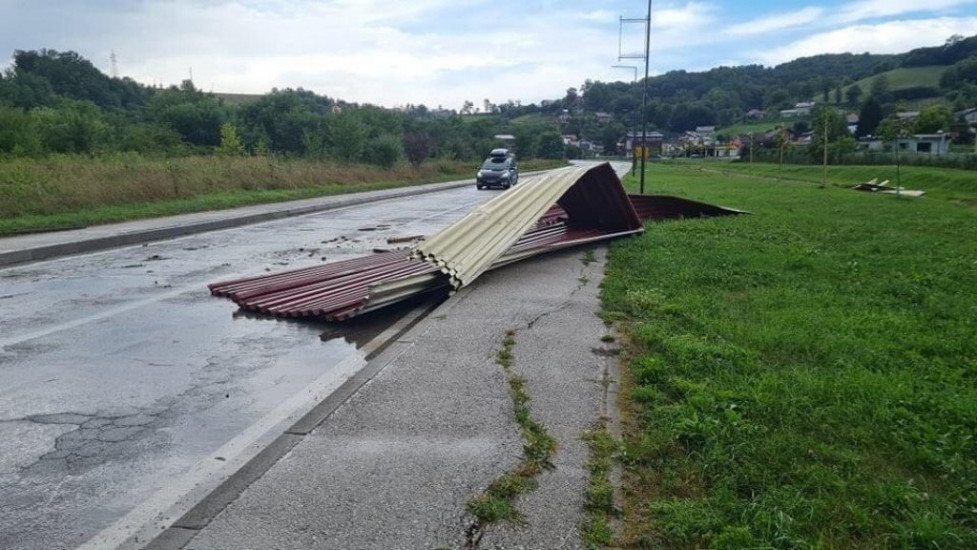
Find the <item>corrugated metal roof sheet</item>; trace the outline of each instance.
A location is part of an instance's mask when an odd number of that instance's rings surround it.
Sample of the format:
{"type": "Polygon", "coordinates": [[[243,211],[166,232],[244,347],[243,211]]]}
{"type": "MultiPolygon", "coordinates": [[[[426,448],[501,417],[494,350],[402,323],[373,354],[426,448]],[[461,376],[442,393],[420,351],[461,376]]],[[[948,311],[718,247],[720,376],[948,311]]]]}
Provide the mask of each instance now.
{"type": "Polygon", "coordinates": [[[659,221],[664,220],[703,217],[713,217],[745,214],[745,211],[713,205],[679,197],[664,195],[646,195],[630,194],[629,199],[641,219],[659,221]]]}
{"type": "Polygon", "coordinates": [[[527,181],[485,203],[465,218],[443,230],[417,247],[411,255],[400,252],[388,252],[312,267],[211,284],[212,294],[231,298],[243,308],[283,317],[319,316],[331,320],[343,320],[417,295],[469,284],[482,273],[526,258],[572,246],[642,232],[642,220],[737,214],[741,212],[675,197],[627,195],[617,176],[607,163],[594,167],[557,170],[535,181],[527,181]]]}
{"type": "Polygon", "coordinates": [[[477,207],[473,212],[416,247],[415,255],[437,266],[451,278],[452,287],[459,288],[470,283],[485,271],[528,231],[550,212],[554,204],[558,204],[566,213],[568,226],[595,229],[605,233],[641,232],[642,224],[616,174],[609,164],[605,163],[594,167],[571,167],[553,171],[537,179],[526,182],[477,207]]]}

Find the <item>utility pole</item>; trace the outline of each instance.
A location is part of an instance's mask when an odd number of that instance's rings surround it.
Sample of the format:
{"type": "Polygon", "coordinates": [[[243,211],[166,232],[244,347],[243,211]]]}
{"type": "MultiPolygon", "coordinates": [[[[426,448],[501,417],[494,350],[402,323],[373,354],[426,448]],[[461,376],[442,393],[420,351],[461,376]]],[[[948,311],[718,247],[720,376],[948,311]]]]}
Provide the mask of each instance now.
{"type": "Polygon", "coordinates": [[[749,154],[750,152],[749,168],[749,172],[752,176],[752,171],[754,151],[754,134],[751,132],[749,135],[750,139],[749,154]]]}
{"type": "Polygon", "coordinates": [[[117,57],[115,52],[112,49],[110,55],[111,66],[111,70],[112,78],[118,78],[117,57]]]}
{"type": "Polygon", "coordinates": [[[897,198],[901,196],[901,189],[900,158],[900,144],[901,140],[905,138],[905,131],[900,130],[897,135],[895,146],[894,148],[896,156],[897,181],[896,182],[896,194],[897,198]]]}
{"type": "Polygon", "coordinates": [[[821,189],[826,186],[826,180],[828,157],[828,125],[829,121],[827,112],[825,112],[824,123],[823,155],[823,169],[821,189]]]}
{"type": "Polygon", "coordinates": [[[644,194],[645,190],[646,168],[646,159],[648,155],[647,126],[647,106],[648,84],[650,57],[650,29],[652,0],[648,0],[646,16],[640,19],[620,19],[622,33],[619,34],[619,61],[623,59],[644,59],[645,66],[642,95],[642,109],[641,113],[642,129],[640,175],[640,193],[644,194]],[[643,22],[645,26],[644,31],[644,54],[626,54],[621,51],[623,26],[626,23],[643,22]]]}
{"type": "Polygon", "coordinates": [[[785,134],[786,128],[780,132],[780,142],[778,175],[778,181],[782,179],[783,156],[785,145],[786,139],[785,134]]]}

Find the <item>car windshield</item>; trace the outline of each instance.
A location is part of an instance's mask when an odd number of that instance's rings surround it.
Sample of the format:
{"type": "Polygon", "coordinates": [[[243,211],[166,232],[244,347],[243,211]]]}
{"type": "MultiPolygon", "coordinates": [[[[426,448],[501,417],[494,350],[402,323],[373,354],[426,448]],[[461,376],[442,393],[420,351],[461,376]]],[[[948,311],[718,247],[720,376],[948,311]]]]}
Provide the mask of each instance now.
{"type": "Polygon", "coordinates": [[[482,169],[499,170],[504,169],[508,167],[508,159],[505,157],[490,157],[482,164],[482,169]]]}

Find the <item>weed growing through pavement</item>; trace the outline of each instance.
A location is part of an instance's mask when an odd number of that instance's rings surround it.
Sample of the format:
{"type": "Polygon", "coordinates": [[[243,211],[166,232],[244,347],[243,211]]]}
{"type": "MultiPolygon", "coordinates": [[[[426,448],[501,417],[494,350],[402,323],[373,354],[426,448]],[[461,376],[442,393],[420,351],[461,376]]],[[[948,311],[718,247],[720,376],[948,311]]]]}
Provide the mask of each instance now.
{"type": "Polygon", "coordinates": [[[589,549],[607,546],[613,542],[614,535],[610,520],[618,514],[614,504],[614,490],[609,473],[619,446],[607,428],[607,419],[601,418],[595,428],[584,433],[581,437],[590,446],[591,456],[584,466],[590,475],[585,493],[585,520],[581,528],[583,541],[589,549]]]}
{"type": "Polygon", "coordinates": [[[586,266],[596,261],[595,253],[593,249],[589,249],[584,251],[584,255],[581,260],[586,266]]]}
{"type": "Polygon", "coordinates": [[[537,487],[536,476],[544,470],[554,469],[551,459],[558,446],[556,439],[548,433],[544,426],[532,418],[528,406],[530,396],[526,388],[527,380],[511,371],[514,357],[512,350],[516,342],[514,330],[507,330],[496,360],[503,370],[507,380],[515,418],[521,430],[523,439],[523,458],[517,466],[491,483],[484,493],[468,501],[467,508],[477,520],[468,528],[466,548],[477,548],[482,536],[489,525],[503,521],[522,522],[522,516],[513,503],[517,496],[531,491],[537,487]]]}

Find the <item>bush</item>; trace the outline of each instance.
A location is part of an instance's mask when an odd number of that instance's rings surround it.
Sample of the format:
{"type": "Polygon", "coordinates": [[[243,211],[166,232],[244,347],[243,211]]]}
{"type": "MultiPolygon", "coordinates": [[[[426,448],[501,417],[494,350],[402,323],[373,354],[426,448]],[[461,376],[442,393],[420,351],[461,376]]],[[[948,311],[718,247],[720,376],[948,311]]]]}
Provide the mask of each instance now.
{"type": "Polygon", "coordinates": [[[369,143],[366,150],[365,155],[368,162],[389,170],[397,163],[403,155],[403,151],[400,140],[389,134],[385,134],[372,139],[369,143]]]}

